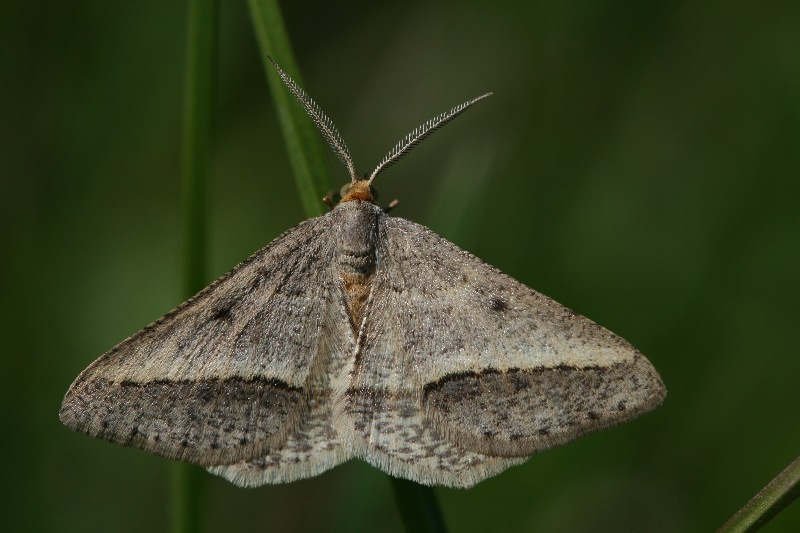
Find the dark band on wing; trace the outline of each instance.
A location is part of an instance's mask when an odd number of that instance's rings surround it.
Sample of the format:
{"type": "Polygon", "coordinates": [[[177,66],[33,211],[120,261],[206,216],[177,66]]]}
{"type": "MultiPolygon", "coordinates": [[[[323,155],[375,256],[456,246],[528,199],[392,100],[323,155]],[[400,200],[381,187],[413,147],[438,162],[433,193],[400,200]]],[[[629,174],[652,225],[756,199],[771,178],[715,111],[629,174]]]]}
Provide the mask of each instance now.
{"type": "Polygon", "coordinates": [[[665,391],[659,376],[644,357],[637,354],[632,361],[603,366],[592,366],[579,368],[563,365],[547,368],[497,370],[491,368],[478,372],[464,372],[449,375],[424,387],[423,402],[427,415],[441,432],[465,448],[485,454],[507,456],[523,456],[571,441],[584,435],[628,421],[658,405],[664,399],[665,391]]]}
{"type": "Polygon", "coordinates": [[[63,423],[72,429],[116,443],[137,448],[170,458],[209,466],[245,460],[264,454],[270,446],[279,445],[299,419],[306,405],[303,390],[276,379],[231,377],[197,380],[158,380],[142,383],[127,381],[116,382],[102,378],[77,381],[70,390],[62,406],[60,417],[63,423]]]}
{"type": "MultiPolygon", "coordinates": [[[[418,396],[406,390],[390,390],[383,388],[360,387],[347,389],[345,393],[346,411],[350,416],[354,428],[358,434],[366,435],[370,432],[373,423],[378,431],[388,434],[397,431],[396,424],[386,421],[390,419],[402,421],[409,420],[420,413],[418,396]]],[[[416,442],[412,437],[406,436],[410,443],[416,442]]]]}

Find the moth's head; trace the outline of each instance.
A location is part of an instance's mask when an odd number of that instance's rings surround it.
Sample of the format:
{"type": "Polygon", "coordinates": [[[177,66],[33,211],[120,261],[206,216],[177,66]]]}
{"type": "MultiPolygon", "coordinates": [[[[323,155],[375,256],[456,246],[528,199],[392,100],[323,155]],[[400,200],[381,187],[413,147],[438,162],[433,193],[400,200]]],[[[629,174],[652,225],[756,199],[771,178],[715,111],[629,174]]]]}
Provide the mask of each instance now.
{"type": "Polygon", "coordinates": [[[343,186],[340,191],[341,198],[340,203],[358,200],[376,203],[378,196],[378,191],[373,187],[368,179],[362,179],[349,183],[343,186]]]}

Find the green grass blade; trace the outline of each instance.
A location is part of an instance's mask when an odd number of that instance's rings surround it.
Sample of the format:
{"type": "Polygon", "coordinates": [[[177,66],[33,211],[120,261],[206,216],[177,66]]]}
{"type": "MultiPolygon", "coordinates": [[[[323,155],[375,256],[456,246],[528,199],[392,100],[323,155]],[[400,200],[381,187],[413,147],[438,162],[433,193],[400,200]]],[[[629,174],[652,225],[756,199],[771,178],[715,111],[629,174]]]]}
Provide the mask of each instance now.
{"type": "MultiPolygon", "coordinates": [[[[214,91],[217,67],[218,0],[189,0],[186,78],[184,109],[182,184],[183,200],[183,296],[187,298],[206,286],[206,253],[207,186],[210,163],[214,91]]],[[[200,502],[202,490],[202,470],[193,465],[174,463],[171,479],[171,530],[176,533],[188,533],[200,530],[200,502]]]]}
{"type": "Polygon", "coordinates": [[[171,464],[170,489],[170,518],[171,526],[170,530],[174,533],[192,533],[200,531],[200,504],[204,472],[198,466],[185,463],[176,462],[171,464]]]}
{"type": "Polygon", "coordinates": [[[393,477],[391,480],[396,502],[406,531],[410,532],[433,533],[445,533],[447,530],[436,495],[433,488],[403,479],[393,477]]]}
{"type": "Polygon", "coordinates": [[[787,506],[800,496],[800,457],[798,457],[755,496],[730,519],[722,527],[718,532],[723,533],[735,533],[756,531],[777,515],[787,506]]]}
{"type": "Polygon", "coordinates": [[[184,148],[182,161],[184,234],[183,257],[183,292],[185,297],[192,296],[206,285],[206,251],[207,185],[210,162],[212,131],[212,119],[217,57],[217,29],[218,5],[217,0],[189,0],[189,15],[183,137],[184,148]]]}
{"type": "Polygon", "coordinates": [[[302,83],[277,1],[273,0],[249,0],[251,14],[261,52],[262,58],[289,156],[298,190],[306,216],[312,217],[320,215],[324,207],[322,200],[334,187],[327,164],[325,147],[315,126],[312,121],[283,84],[267,57],[272,56],[280,65],[298,84],[302,83]]]}

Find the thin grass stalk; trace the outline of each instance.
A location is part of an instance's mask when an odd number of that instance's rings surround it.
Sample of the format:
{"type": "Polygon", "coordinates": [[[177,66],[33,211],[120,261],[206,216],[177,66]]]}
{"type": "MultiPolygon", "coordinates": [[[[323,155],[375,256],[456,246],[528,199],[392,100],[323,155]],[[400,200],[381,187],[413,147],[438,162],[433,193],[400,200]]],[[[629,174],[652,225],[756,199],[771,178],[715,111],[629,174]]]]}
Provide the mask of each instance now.
{"type": "Polygon", "coordinates": [[[800,456],[791,463],[720,528],[719,533],[739,533],[756,531],[777,515],[786,507],[800,496],[800,456]]]}
{"type": "Polygon", "coordinates": [[[447,530],[438,500],[433,488],[416,483],[405,479],[391,478],[394,495],[406,532],[435,533],[446,533],[447,530]]]}
{"type": "MultiPolygon", "coordinates": [[[[182,180],[183,244],[182,292],[186,299],[207,285],[207,256],[206,233],[207,209],[207,185],[210,166],[213,105],[217,66],[218,0],[189,0],[186,75],[184,105],[182,180]]],[[[176,462],[172,467],[171,478],[171,530],[175,533],[191,533],[200,531],[200,501],[202,497],[203,471],[196,466],[176,462]]]]}
{"type": "Polygon", "coordinates": [[[274,104],[279,120],[298,191],[306,216],[311,217],[320,215],[324,209],[322,198],[334,189],[326,157],[327,149],[323,144],[315,125],[286,89],[267,57],[273,57],[280,65],[282,69],[302,86],[302,81],[278,4],[276,0],[249,0],[251,15],[274,104]]]}

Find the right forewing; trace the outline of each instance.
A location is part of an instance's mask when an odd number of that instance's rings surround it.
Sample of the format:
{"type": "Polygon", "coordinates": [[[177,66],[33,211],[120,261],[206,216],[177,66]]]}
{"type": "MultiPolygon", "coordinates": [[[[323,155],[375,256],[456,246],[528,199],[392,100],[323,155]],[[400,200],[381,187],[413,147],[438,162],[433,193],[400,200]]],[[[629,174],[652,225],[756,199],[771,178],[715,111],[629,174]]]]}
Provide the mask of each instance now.
{"type": "Polygon", "coordinates": [[[606,329],[520,283],[416,223],[388,216],[382,224],[380,266],[373,290],[353,389],[360,392],[379,384],[391,391],[416,391],[411,408],[422,408],[431,426],[461,448],[492,456],[525,456],[633,418],[661,403],[665,390],[656,370],[635,348],[606,329]]]}

